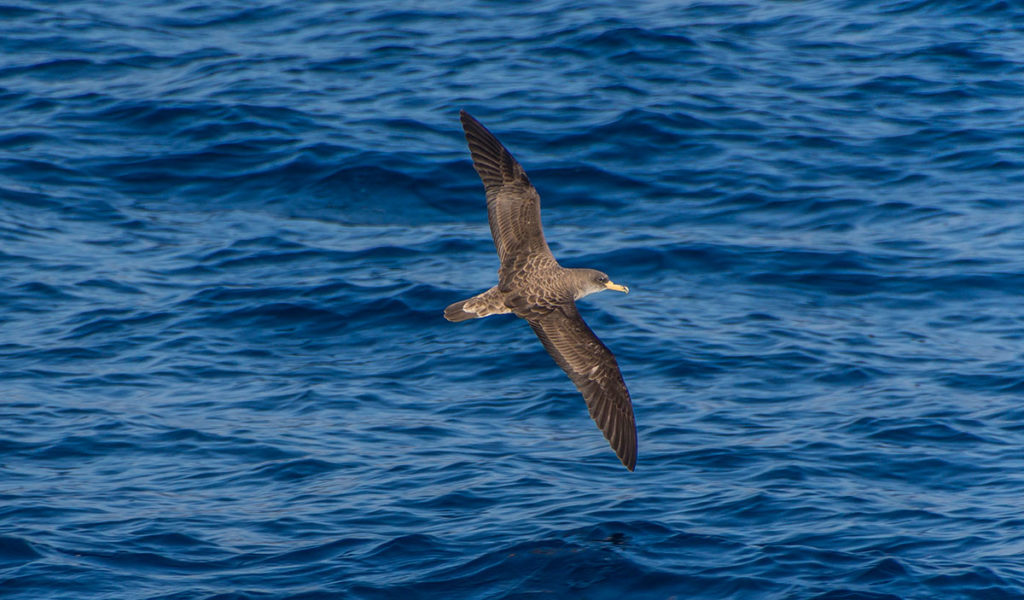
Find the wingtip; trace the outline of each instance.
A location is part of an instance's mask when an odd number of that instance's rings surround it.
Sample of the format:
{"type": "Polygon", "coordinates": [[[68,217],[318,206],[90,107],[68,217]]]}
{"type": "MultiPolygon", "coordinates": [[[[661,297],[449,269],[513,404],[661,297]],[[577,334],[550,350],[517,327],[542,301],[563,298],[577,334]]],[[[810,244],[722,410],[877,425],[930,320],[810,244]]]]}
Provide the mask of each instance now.
{"type": "Polygon", "coordinates": [[[635,471],[636,463],[636,456],[635,454],[631,457],[626,458],[624,457],[619,457],[622,463],[628,471],[633,472],[635,471]]]}
{"type": "Polygon", "coordinates": [[[503,185],[518,178],[525,184],[529,186],[529,180],[510,153],[492,132],[487,129],[481,122],[464,110],[460,110],[460,119],[475,168],[483,181],[485,188],[491,188],[503,185]]]}
{"type": "Polygon", "coordinates": [[[468,134],[473,130],[477,130],[478,134],[481,130],[493,138],[493,136],[479,120],[463,109],[460,109],[459,114],[461,123],[465,132],[468,134]]]}
{"type": "Polygon", "coordinates": [[[635,423],[632,426],[632,435],[627,435],[627,439],[616,443],[609,441],[621,462],[630,472],[634,471],[637,463],[638,455],[638,449],[635,423]]]}

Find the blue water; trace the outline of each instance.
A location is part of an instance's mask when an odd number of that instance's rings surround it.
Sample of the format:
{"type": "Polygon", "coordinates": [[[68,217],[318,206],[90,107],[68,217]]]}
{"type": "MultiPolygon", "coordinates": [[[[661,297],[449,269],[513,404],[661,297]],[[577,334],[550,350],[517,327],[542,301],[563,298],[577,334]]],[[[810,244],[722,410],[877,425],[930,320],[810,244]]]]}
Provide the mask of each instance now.
{"type": "Polygon", "coordinates": [[[1024,9],[1003,1],[539,2],[38,2],[15,0],[0,7],[0,592],[4,599],[428,599],[471,598],[932,600],[1024,598],[1024,9]],[[497,268],[482,192],[458,125],[460,107],[476,115],[514,151],[543,197],[546,235],[563,265],[599,267],[633,293],[593,295],[580,303],[585,318],[617,356],[634,399],[641,453],[635,474],[624,470],[588,416],[581,398],[523,322],[507,316],[452,325],[441,318],[444,306],[493,285],[497,268]]]}

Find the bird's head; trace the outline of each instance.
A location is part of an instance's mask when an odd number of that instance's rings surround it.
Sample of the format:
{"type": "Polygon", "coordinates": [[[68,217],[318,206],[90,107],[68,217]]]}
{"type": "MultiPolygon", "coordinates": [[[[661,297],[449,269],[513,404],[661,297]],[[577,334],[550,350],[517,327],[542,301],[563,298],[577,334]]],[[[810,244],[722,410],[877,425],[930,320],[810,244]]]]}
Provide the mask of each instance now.
{"type": "Polygon", "coordinates": [[[626,286],[613,283],[607,275],[600,271],[592,269],[575,269],[580,280],[577,289],[576,300],[590,294],[606,290],[611,290],[628,293],[629,289],[626,286]]]}

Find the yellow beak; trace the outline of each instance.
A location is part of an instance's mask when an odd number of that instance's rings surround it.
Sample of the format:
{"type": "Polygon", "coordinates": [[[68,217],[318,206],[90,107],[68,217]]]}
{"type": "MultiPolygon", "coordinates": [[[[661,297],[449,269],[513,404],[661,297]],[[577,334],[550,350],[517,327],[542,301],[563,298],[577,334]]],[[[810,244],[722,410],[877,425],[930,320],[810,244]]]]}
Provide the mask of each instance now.
{"type": "Polygon", "coordinates": [[[629,289],[627,286],[621,285],[616,284],[610,281],[605,284],[605,289],[617,291],[629,294],[629,289]]]}

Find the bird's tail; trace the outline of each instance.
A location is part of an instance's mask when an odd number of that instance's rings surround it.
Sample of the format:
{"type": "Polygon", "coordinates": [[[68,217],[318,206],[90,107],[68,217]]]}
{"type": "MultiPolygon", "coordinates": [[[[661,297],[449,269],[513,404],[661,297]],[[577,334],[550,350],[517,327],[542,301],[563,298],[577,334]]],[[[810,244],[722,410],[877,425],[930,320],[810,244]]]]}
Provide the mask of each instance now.
{"type": "Polygon", "coordinates": [[[496,314],[503,314],[512,312],[504,303],[504,295],[496,286],[471,298],[449,305],[444,312],[445,318],[452,322],[459,322],[471,319],[484,317],[496,314]]]}
{"type": "Polygon", "coordinates": [[[455,322],[459,322],[470,319],[479,317],[479,315],[464,310],[465,304],[473,299],[468,299],[451,304],[444,310],[444,316],[448,321],[455,322]]]}

